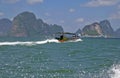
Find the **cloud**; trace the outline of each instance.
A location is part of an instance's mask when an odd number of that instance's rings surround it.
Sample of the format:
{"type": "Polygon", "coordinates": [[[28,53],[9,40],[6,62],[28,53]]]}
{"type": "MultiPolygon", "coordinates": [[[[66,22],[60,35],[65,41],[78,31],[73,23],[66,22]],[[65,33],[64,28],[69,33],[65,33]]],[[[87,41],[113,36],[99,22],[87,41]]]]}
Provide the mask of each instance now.
{"type": "Polygon", "coordinates": [[[30,4],[42,3],[43,3],[44,0],[28,0],[26,1],[30,4]]]}
{"type": "Polygon", "coordinates": [[[70,7],[69,12],[73,13],[71,12],[75,12],[75,9],[71,8],[70,7]]]}
{"type": "Polygon", "coordinates": [[[21,0],[1,0],[1,3],[6,3],[13,4],[21,0]]]}
{"type": "Polygon", "coordinates": [[[75,20],[77,21],[76,22],[80,23],[84,22],[84,19],[83,18],[79,18],[75,20]]]}
{"type": "Polygon", "coordinates": [[[0,16],[3,16],[5,14],[1,12],[0,11],[0,16]]]}
{"type": "Polygon", "coordinates": [[[91,0],[91,1],[83,5],[84,6],[89,7],[93,7],[106,6],[111,6],[119,3],[120,1],[120,0],[91,0]]]}
{"type": "Polygon", "coordinates": [[[113,14],[108,18],[111,20],[116,20],[120,19],[120,11],[117,12],[113,14]]]}

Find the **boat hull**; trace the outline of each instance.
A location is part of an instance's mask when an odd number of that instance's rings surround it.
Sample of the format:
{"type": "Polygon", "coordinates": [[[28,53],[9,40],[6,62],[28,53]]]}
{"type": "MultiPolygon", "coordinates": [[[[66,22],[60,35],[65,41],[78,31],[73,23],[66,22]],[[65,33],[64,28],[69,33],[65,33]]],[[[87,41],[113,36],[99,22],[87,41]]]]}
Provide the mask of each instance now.
{"type": "Polygon", "coordinates": [[[73,39],[56,39],[60,42],[64,42],[75,41],[81,38],[75,38],[73,39]]]}

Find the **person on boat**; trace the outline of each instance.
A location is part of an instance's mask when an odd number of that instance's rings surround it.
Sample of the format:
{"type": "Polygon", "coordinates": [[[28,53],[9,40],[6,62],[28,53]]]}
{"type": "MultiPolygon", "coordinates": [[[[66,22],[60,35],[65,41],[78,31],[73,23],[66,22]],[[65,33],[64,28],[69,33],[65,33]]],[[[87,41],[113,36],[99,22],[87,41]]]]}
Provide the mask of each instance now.
{"type": "Polygon", "coordinates": [[[60,38],[61,41],[63,39],[63,35],[61,35],[60,38]]]}

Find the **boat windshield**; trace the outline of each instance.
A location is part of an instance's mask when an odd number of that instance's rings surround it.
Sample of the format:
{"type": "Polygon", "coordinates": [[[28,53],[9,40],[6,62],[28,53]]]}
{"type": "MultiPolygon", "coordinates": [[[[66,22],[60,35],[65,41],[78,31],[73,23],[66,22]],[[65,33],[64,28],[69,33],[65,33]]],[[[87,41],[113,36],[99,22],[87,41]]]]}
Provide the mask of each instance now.
{"type": "Polygon", "coordinates": [[[63,33],[57,33],[55,36],[58,38],[63,38],[64,37],[69,38],[78,37],[78,35],[74,33],[64,32],[65,33],[61,32],[63,33]]]}

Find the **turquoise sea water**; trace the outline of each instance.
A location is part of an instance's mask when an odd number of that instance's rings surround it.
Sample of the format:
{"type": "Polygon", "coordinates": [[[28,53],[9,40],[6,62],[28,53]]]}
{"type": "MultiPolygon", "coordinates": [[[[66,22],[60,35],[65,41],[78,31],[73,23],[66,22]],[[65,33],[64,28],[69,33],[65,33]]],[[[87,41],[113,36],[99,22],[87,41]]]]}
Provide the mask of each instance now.
{"type": "Polygon", "coordinates": [[[0,78],[120,78],[120,39],[82,39],[82,41],[71,42],[59,43],[55,40],[53,39],[49,40],[25,39],[6,39],[2,38],[0,41],[0,78]]]}

